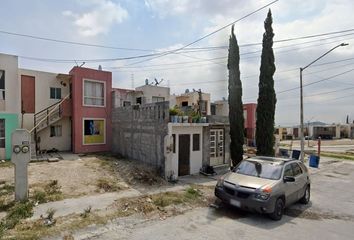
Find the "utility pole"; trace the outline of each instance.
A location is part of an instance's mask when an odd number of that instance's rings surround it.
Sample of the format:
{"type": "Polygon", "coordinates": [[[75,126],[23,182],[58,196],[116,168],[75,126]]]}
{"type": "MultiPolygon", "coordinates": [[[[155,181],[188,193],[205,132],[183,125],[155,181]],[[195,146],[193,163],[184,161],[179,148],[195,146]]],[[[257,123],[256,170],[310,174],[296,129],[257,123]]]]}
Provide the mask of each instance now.
{"type": "Polygon", "coordinates": [[[303,163],[304,159],[304,130],[303,111],[303,84],[302,75],[304,70],[320,59],[334,50],[339,47],[350,45],[347,43],[342,43],[338,45],[329,50],[319,57],[304,67],[302,69],[300,66],[300,126],[301,132],[300,130],[301,147],[301,151],[300,158],[303,163]]]}

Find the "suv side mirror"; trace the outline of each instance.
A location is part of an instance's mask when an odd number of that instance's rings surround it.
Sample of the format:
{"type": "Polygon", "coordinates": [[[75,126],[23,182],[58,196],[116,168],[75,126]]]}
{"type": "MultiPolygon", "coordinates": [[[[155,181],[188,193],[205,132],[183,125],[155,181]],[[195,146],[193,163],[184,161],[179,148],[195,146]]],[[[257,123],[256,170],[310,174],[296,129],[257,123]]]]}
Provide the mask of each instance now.
{"type": "Polygon", "coordinates": [[[295,182],[295,178],[291,176],[284,176],[283,180],[285,181],[283,182],[295,182]]]}

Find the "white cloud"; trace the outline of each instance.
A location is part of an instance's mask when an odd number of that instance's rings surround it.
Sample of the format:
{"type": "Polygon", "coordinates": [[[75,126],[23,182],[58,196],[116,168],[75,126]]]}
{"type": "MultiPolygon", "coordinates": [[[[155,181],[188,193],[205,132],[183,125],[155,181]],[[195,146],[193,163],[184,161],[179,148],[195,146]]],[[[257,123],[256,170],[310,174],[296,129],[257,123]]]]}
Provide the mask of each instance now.
{"type": "Polygon", "coordinates": [[[85,13],[79,14],[74,13],[68,10],[61,13],[65,16],[71,17],[74,19],[74,23],[78,28],[79,33],[84,36],[95,36],[102,33],[104,34],[108,32],[114,24],[118,24],[124,21],[128,16],[127,10],[121,7],[120,4],[107,0],[103,0],[101,1],[89,1],[90,5],[92,6],[93,10],[85,13]]]}

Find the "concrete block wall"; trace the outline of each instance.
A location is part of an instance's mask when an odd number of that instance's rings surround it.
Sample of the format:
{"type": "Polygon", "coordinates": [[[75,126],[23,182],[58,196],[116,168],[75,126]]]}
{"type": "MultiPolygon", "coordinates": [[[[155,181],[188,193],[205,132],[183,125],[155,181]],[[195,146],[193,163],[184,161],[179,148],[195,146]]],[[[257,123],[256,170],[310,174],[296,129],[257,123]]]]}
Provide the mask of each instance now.
{"type": "Polygon", "coordinates": [[[120,154],[126,157],[148,165],[155,169],[163,176],[165,168],[164,141],[165,138],[168,134],[169,110],[169,102],[159,102],[159,103],[113,108],[112,115],[112,151],[120,154]]]}

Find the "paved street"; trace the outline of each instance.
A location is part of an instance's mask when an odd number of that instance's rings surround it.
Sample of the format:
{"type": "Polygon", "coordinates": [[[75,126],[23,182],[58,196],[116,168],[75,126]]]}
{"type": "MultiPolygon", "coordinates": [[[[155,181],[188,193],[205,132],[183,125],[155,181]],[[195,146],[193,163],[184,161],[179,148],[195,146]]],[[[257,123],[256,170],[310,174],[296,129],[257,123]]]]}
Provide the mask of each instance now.
{"type": "Polygon", "coordinates": [[[340,162],[329,159],[321,159],[320,169],[311,169],[312,175],[312,202],[307,206],[297,204],[287,210],[285,215],[281,221],[275,222],[262,215],[247,213],[225,207],[217,209],[211,208],[199,208],[181,215],[162,220],[146,220],[130,218],[117,220],[102,227],[90,227],[74,234],[75,239],[176,239],[293,239],[353,239],[354,233],[354,192],[354,162],[340,162]]]}

